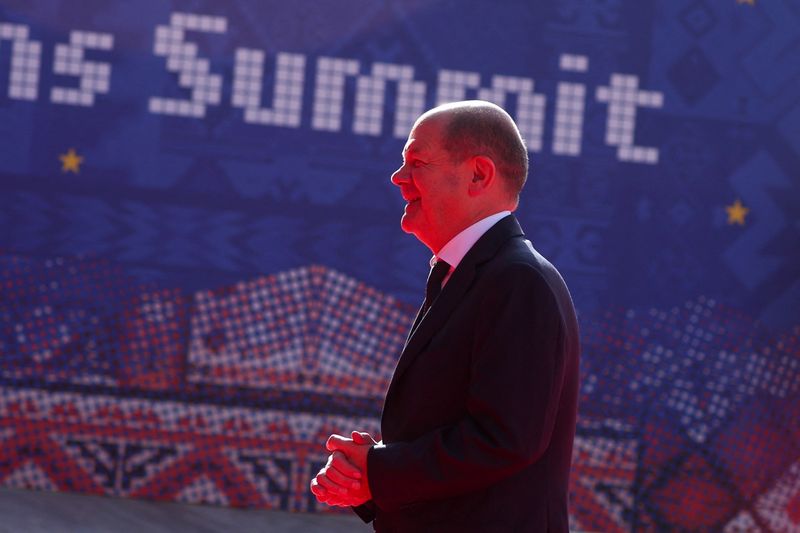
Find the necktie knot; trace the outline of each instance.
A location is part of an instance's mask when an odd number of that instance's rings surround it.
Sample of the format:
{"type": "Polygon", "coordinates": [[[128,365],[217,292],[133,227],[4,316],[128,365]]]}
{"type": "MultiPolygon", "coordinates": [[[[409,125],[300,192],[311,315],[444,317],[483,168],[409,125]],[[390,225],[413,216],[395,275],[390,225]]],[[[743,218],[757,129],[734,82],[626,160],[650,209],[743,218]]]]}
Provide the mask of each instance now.
{"type": "Polygon", "coordinates": [[[432,304],[441,291],[443,281],[450,270],[450,266],[446,261],[439,259],[432,268],[429,274],[426,286],[424,307],[426,311],[432,304]]]}

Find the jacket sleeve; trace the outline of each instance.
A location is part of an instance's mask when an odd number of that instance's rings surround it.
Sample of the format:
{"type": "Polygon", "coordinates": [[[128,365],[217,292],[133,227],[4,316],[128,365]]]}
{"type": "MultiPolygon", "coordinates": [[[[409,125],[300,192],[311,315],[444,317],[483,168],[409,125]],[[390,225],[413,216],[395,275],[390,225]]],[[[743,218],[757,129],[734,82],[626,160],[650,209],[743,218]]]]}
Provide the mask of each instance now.
{"type": "Polygon", "coordinates": [[[416,502],[450,497],[484,488],[514,474],[539,459],[548,448],[558,409],[565,369],[564,339],[565,329],[554,292],[539,272],[531,265],[520,263],[511,265],[482,286],[474,332],[458,332],[464,335],[473,335],[472,352],[464,355],[470,359],[470,379],[464,416],[453,424],[438,428],[412,441],[387,443],[382,447],[373,447],[368,454],[367,473],[374,504],[386,511],[398,510],[416,502]]]}
{"type": "Polygon", "coordinates": [[[376,511],[374,502],[370,500],[361,505],[351,507],[355,514],[361,518],[365,523],[369,523],[375,519],[376,511]]]}

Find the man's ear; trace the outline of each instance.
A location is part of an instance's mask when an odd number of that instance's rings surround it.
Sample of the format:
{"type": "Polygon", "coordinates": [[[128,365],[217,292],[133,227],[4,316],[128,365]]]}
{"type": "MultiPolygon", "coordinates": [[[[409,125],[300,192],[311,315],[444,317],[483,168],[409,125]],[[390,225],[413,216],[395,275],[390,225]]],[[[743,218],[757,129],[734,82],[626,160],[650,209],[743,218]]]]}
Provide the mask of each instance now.
{"type": "Polygon", "coordinates": [[[497,177],[496,166],[491,158],[484,156],[475,156],[472,160],[473,177],[469,185],[469,195],[476,196],[484,193],[494,185],[497,177]]]}

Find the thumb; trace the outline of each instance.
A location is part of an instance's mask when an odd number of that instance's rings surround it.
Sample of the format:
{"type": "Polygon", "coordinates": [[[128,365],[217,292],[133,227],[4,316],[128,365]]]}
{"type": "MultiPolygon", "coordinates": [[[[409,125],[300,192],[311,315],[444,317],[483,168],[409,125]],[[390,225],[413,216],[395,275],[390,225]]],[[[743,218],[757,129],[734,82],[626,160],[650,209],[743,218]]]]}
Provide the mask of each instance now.
{"type": "Polygon", "coordinates": [[[376,444],[376,442],[369,433],[363,432],[353,431],[351,435],[352,439],[355,444],[363,445],[367,444],[372,445],[376,444]]]}
{"type": "Polygon", "coordinates": [[[326,443],[326,449],[332,452],[338,450],[345,450],[348,443],[352,442],[351,440],[337,434],[332,434],[328,439],[326,443]]]}

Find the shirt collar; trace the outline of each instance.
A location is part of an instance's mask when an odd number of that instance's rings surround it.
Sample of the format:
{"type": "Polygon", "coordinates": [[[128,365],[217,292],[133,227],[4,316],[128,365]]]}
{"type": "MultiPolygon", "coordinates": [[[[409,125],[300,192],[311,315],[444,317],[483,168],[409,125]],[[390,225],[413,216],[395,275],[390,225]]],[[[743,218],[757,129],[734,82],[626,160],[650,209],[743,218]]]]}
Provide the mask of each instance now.
{"type": "Polygon", "coordinates": [[[440,249],[439,253],[433,256],[430,261],[431,268],[439,258],[445,261],[451,266],[451,272],[456,268],[466,254],[471,248],[480,238],[485,233],[501,219],[511,214],[511,211],[502,211],[482,219],[463,230],[454,237],[440,249]]]}

